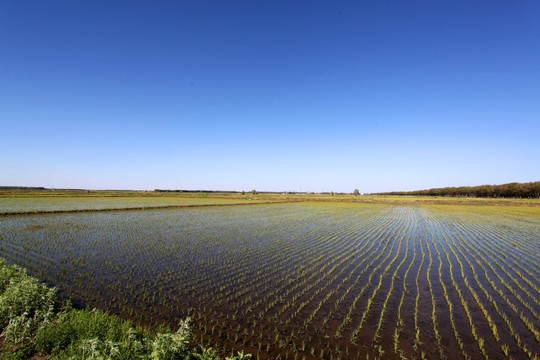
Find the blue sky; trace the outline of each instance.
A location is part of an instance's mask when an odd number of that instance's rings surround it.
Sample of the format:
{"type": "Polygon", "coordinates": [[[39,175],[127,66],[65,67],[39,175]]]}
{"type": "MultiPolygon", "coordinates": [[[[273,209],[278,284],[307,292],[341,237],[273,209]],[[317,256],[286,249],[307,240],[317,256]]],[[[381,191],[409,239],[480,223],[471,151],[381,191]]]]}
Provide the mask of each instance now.
{"type": "Polygon", "coordinates": [[[540,180],[540,3],[536,1],[376,1],[363,3],[344,1],[207,1],[161,2],[4,1],[0,6],[0,185],[13,185],[99,189],[193,189],[262,190],[372,192],[540,180]]]}

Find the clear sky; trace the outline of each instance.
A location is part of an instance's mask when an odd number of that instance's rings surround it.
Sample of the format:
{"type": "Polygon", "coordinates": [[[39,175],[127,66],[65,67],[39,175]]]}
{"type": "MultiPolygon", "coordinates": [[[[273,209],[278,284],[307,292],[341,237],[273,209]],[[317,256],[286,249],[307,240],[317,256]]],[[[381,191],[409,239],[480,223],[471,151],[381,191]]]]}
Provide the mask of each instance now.
{"type": "Polygon", "coordinates": [[[191,189],[316,191],[373,192],[455,186],[540,181],[540,1],[306,1],[2,1],[0,5],[0,185],[101,189],[191,189]]]}

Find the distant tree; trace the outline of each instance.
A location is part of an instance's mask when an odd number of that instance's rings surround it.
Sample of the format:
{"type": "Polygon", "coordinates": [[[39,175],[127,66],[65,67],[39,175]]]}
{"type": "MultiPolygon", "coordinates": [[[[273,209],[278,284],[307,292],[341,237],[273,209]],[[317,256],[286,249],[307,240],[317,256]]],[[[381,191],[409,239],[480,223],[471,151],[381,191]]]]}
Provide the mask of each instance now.
{"type": "Polygon", "coordinates": [[[241,193],[243,195],[245,195],[245,191],[243,189],[241,193]]]}
{"type": "Polygon", "coordinates": [[[258,192],[254,189],[251,191],[253,195],[256,195],[257,193],[258,192]]]}
{"type": "Polygon", "coordinates": [[[488,185],[472,186],[453,187],[439,188],[406,192],[398,192],[380,193],[378,194],[395,195],[411,195],[434,196],[454,196],[477,197],[488,197],[527,198],[540,198],[540,181],[524,183],[510,183],[498,185],[488,185]]]}
{"type": "Polygon", "coordinates": [[[354,189],[354,190],[353,194],[356,195],[360,195],[360,193],[358,189],[354,189]]]}

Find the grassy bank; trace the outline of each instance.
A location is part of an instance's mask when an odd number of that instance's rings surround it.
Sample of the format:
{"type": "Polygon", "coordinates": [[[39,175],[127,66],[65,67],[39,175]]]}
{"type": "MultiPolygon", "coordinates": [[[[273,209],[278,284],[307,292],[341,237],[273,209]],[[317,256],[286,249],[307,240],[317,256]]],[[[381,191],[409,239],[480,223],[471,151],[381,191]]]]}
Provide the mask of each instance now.
{"type": "MultiPolygon", "coordinates": [[[[7,265],[6,260],[0,259],[0,358],[5,359],[151,359],[189,359],[216,360],[221,359],[213,349],[201,348],[194,349],[191,344],[191,336],[190,319],[181,321],[176,332],[166,327],[154,332],[104,312],[88,309],[75,309],[67,302],[62,302],[57,298],[55,289],[48,287],[26,273],[24,269],[14,265],[7,265]]],[[[251,356],[240,353],[235,356],[227,357],[226,360],[247,359],[251,356]]]]}

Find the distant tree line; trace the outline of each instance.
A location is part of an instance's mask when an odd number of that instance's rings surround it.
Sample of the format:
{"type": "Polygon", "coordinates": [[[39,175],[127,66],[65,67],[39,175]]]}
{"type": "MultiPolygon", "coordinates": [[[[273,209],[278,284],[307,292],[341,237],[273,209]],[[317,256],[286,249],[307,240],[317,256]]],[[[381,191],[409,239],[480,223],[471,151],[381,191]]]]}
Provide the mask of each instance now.
{"type": "Polygon", "coordinates": [[[383,193],[379,193],[379,195],[408,195],[431,196],[454,196],[477,197],[512,198],[540,198],[540,181],[535,182],[521,183],[516,183],[516,182],[499,185],[491,185],[469,186],[453,187],[437,188],[425,190],[409,191],[405,192],[401,191],[396,191],[383,193]]]}
{"type": "Polygon", "coordinates": [[[45,190],[45,188],[43,187],[33,187],[15,186],[0,186],[0,190],[26,190],[30,191],[33,190],[45,190]]]}

